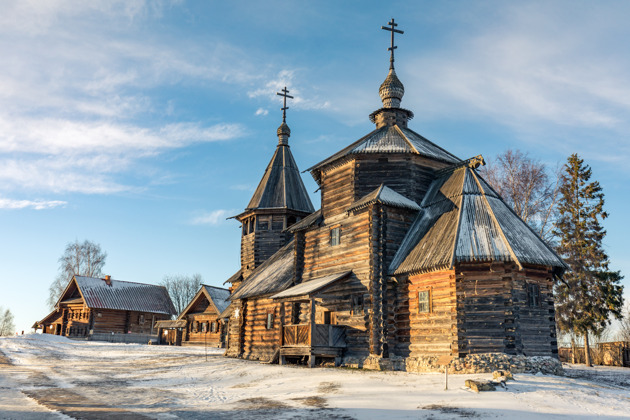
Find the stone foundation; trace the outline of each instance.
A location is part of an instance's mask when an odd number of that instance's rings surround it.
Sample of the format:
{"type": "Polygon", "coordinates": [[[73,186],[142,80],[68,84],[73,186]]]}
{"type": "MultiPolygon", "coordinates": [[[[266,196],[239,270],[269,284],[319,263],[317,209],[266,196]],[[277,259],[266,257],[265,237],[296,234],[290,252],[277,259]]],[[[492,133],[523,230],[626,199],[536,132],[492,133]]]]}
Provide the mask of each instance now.
{"type": "MultiPolygon", "coordinates": [[[[537,356],[533,357],[507,355],[503,353],[484,353],[480,354],[468,355],[463,358],[453,358],[449,365],[449,373],[456,374],[492,373],[497,370],[505,370],[514,373],[536,373],[541,372],[545,374],[564,375],[561,363],[557,358],[537,356]]],[[[371,355],[363,358],[343,357],[342,366],[347,367],[374,370],[389,370],[413,372],[444,372],[444,366],[437,363],[440,356],[414,357],[406,358],[395,356],[386,359],[375,355],[371,355]]]]}

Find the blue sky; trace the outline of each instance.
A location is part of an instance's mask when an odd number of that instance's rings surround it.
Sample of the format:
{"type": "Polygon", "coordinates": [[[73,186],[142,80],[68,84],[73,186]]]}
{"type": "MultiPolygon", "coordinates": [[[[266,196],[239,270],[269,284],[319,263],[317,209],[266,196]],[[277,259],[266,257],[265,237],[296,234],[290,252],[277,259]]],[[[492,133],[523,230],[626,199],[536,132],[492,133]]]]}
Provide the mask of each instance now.
{"type": "MultiPolygon", "coordinates": [[[[377,90],[387,73],[389,35],[379,28],[394,17],[406,34],[397,37],[396,68],[406,90],[402,105],[416,113],[410,127],[463,159],[482,153],[487,159],[509,148],[519,149],[555,167],[575,151],[590,164],[606,195],[606,247],[614,268],[630,276],[626,239],[630,231],[624,217],[629,206],[630,112],[630,3],[621,1],[594,2],[416,1],[197,1],[3,1],[0,28],[0,303],[15,312],[18,329],[26,329],[47,313],[45,301],[66,242],[88,239],[98,243],[109,253],[104,272],[117,279],[157,284],[165,275],[200,273],[208,284],[219,285],[239,268],[239,223],[225,218],[239,213],[246,206],[277,144],[276,130],[281,121],[281,99],[275,93],[286,85],[295,97],[288,112],[292,151],[300,168],[304,170],[374,129],[367,116],[381,106],[377,90]]],[[[309,193],[317,189],[309,174],[303,175],[309,193]]],[[[320,198],[312,192],[311,199],[317,208],[320,198]]]]}

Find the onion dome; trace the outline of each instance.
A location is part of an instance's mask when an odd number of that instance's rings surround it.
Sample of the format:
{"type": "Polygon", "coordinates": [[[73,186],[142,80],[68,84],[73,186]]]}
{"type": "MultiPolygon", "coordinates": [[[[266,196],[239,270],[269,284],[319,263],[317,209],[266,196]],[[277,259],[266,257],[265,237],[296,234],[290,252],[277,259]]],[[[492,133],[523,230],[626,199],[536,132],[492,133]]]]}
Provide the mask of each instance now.
{"type": "Polygon", "coordinates": [[[291,131],[288,125],[283,121],[281,125],[279,126],[277,130],[277,134],[279,139],[279,144],[286,145],[288,145],[288,138],[290,137],[291,131]]]}
{"type": "Polygon", "coordinates": [[[394,69],[395,68],[390,68],[389,72],[386,78],[379,88],[379,92],[384,108],[399,108],[401,100],[404,94],[404,87],[402,83],[398,78],[394,69]]]}

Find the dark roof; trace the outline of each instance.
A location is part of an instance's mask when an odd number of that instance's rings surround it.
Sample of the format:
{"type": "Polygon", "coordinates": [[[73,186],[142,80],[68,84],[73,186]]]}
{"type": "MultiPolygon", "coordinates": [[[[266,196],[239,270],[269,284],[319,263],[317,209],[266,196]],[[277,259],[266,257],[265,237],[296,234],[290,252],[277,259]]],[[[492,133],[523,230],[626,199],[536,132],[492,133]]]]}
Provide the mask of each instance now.
{"type": "Polygon", "coordinates": [[[451,171],[444,171],[431,185],[421,205],[422,209],[407,233],[390,266],[390,273],[397,274],[426,271],[443,268],[451,268],[456,262],[477,261],[513,261],[520,265],[524,263],[554,267],[564,270],[567,266],[555,253],[525,222],[521,220],[475,170],[465,166],[460,166],[451,171]]]}
{"type": "MultiPolygon", "coordinates": [[[[34,325],[43,325],[52,320],[54,321],[55,320],[61,317],[62,313],[56,308],[55,308],[47,315],[41,320],[35,323],[34,325]]],[[[35,328],[35,327],[36,326],[32,327],[35,328]]]]}
{"type": "Polygon", "coordinates": [[[229,304],[230,291],[227,289],[216,287],[214,286],[202,285],[202,287],[205,291],[209,297],[211,301],[215,306],[219,314],[225,310],[229,304]]]}
{"type": "Polygon", "coordinates": [[[222,313],[226,309],[229,304],[230,290],[214,286],[202,285],[198,291],[181,313],[179,314],[178,319],[180,319],[190,311],[195,305],[198,300],[203,296],[207,299],[210,304],[214,306],[218,314],[222,313]]]}
{"type": "Polygon", "coordinates": [[[417,211],[420,210],[420,206],[415,202],[407,198],[388,187],[382,184],[377,189],[358,200],[349,207],[348,211],[357,210],[376,203],[384,204],[393,207],[404,208],[417,211]]]}
{"type": "Polygon", "coordinates": [[[309,280],[291,287],[270,297],[273,299],[279,299],[307,295],[321,290],[350,274],[352,271],[343,271],[345,272],[338,273],[309,280]]]}
{"type": "Polygon", "coordinates": [[[253,271],[252,273],[231,296],[230,300],[238,299],[277,293],[291,286],[293,282],[295,273],[294,264],[294,257],[295,241],[291,240],[289,243],[279,250],[271,257],[253,271]]]}
{"type": "Polygon", "coordinates": [[[295,232],[306,229],[309,227],[319,223],[322,221],[321,209],[318,210],[303,218],[303,219],[287,228],[287,231],[292,233],[295,232]]]}
{"type": "Polygon", "coordinates": [[[271,160],[266,169],[262,179],[248,205],[246,210],[259,209],[289,209],[309,213],[315,211],[302,181],[298,167],[287,144],[279,144],[271,160]]]}
{"type": "Polygon", "coordinates": [[[87,307],[94,309],[108,309],[156,313],[172,315],[177,314],[168,293],[165,287],[161,286],[123,281],[111,279],[108,285],[104,279],[79,276],[75,276],[73,279],[76,283],[80,293],[84,300],[87,307]]]}
{"type": "Polygon", "coordinates": [[[436,160],[449,163],[458,163],[460,159],[430,141],[422,136],[409,129],[394,125],[378,128],[362,138],[326,159],[307,169],[312,172],[315,179],[320,179],[313,173],[318,169],[341,158],[351,155],[370,153],[404,153],[415,154],[436,160]]]}

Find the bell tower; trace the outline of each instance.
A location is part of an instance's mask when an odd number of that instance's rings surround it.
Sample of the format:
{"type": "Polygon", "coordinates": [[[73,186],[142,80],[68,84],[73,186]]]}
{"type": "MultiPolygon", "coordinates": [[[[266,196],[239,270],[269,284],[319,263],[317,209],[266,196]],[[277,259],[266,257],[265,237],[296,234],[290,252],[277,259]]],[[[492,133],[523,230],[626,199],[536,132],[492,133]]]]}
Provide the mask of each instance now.
{"type": "Polygon", "coordinates": [[[248,278],[252,271],[275,253],[292,239],[292,233],[284,232],[286,228],[314,211],[314,209],[301,178],[299,170],[290,150],[289,141],[291,131],[286,122],[287,98],[293,99],[286,87],[278,95],[283,97],[283,120],[277,131],[278,145],[253,196],[244,212],[234,217],[242,223],[241,242],[241,270],[243,279],[248,278]]]}

